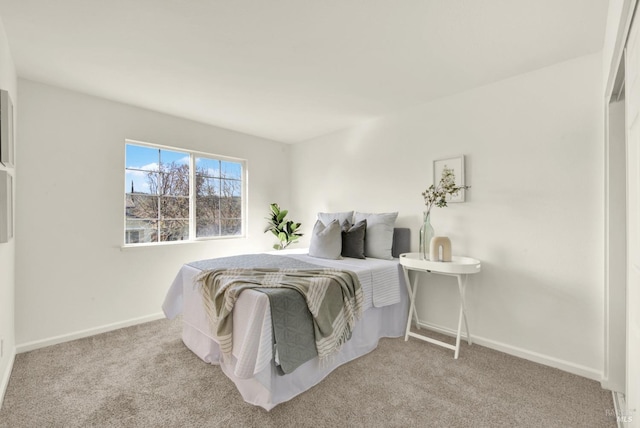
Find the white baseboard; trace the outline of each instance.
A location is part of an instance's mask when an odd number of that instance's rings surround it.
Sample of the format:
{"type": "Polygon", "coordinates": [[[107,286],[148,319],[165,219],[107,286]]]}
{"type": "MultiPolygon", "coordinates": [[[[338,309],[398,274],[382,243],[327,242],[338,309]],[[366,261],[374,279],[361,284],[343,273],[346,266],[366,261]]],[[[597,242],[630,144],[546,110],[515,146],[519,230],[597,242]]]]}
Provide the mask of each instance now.
{"type": "Polygon", "coordinates": [[[57,344],[58,344],[99,334],[131,326],[165,318],[164,313],[158,313],[146,316],[106,325],[62,335],[40,340],[29,342],[22,344],[16,345],[15,353],[18,354],[57,344]]]}
{"type": "Polygon", "coordinates": [[[602,378],[601,381],[601,387],[604,389],[609,390],[613,392],[620,392],[624,390],[624,384],[621,385],[620,382],[612,382],[611,379],[604,377],[604,373],[602,378]]]}
{"type": "Polygon", "coordinates": [[[0,380],[0,407],[1,409],[4,401],[4,398],[8,385],[12,371],[14,362],[15,361],[16,351],[14,347],[8,356],[9,358],[9,363],[6,368],[0,380]]]}
{"type": "MultiPolygon", "coordinates": [[[[603,372],[568,361],[509,345],[499,342],[474,335],[472,335],[472,342],[501,352],[521,358],[558,369],[590,379],[598,381],[602,381],[603,372]]],[[[457,331],[437,325],[420,322],[420,327],[432,330],[450,336],[456,336],[457,331]]],[[[467,338],[463,333],[462,337],[467,338]]]]}
{"type": "Polygon", "coordinates": [[[625,395],[618,392],[612,391],[612,395],[614,404],[615,414],[618,428],[624,428],[624,416],[628,416],[626,406],[626,402],[625,395]]]}

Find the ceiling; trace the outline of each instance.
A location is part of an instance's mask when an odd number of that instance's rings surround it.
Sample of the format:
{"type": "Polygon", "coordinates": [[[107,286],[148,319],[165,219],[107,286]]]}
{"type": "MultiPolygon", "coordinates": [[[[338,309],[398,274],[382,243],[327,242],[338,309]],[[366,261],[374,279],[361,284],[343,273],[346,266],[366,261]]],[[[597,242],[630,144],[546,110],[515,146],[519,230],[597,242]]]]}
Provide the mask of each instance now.
{"type": "Polygon", "coordinates": [[[601,50],[603,46],[608,0],[153,0],[0,0],[0,12],[19,77],[30,79],[278,141],[294,143],[349,127],[361,121],[601,50]]]}

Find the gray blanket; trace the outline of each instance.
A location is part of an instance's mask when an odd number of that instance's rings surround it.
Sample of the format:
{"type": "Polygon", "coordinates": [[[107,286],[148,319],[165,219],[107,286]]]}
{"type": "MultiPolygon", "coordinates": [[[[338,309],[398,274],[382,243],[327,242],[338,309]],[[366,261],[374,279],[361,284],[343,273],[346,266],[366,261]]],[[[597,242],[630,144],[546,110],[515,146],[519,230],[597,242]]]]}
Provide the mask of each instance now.
{"type": "Polygon", "coordinates": [[[282,375],[290,373],[302,364],[310,360],[318,355],[315,340],[313,320],[304,297],[295,290],[283,288],[256,288],[260,291],[268,295],[270,302],[273,333],[273,354],[278,374],[282,375]]]}
{"type": "Polygon", "coordinates": [[[200,270],[206,270],[222,268],[280,268],[303,269],[311,269],[322,268],[322,266],[304,262],[290,257],[267,254],[249,254],[245,255],[225,257],[212,259],[202,260],[194,262],[188,263],[188,265],[200,270]]]}

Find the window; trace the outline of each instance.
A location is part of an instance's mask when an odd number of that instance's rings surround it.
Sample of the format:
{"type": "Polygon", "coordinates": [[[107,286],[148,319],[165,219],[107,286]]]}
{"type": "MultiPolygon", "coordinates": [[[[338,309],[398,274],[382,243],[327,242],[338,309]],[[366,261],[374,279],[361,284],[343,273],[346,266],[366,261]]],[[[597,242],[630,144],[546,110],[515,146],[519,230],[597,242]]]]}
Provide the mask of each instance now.
{"type": "Polygon", "coordinates": [[[215,237],[238,236],[243,235],[244,162],[210,155],[137,143],[127,142],[125,168],[125,244],[150,243],[190,240],[215,237]]]}
{"type": "Polygon", "coordinates": [[[237,162],[224,161],[208,157],[195,157],[196,169],[196,237],[240,235],[242,230],[242,165],[237,162]]]}

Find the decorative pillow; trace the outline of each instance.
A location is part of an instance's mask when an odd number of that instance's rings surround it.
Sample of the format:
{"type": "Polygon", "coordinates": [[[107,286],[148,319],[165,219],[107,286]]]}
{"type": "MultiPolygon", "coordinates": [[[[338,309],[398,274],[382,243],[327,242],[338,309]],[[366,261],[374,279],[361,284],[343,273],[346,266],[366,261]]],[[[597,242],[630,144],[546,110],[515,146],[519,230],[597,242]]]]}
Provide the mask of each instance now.
{"type": "Polygon", "coordinates": [[[367,221],[365,244],[365,256],[368,257],[384,259],[392,259],[393,231],[398,214],[397,212],[387,213],[367,213],[355,212],[355,219],[356,223],[363,220],[367,221]]]}
{"type": "Polygon", "coordinates": [[[361,259],[365,259],[365,238],[367,223],[365,219],[352,226],[349,221],[345,220],[342,224],[342,250],[341,255],[344,257],[356,258],[361,259]]]}
{"type": "Polygon", "coordinates": [[[326,227],[320,220],[317,220],[313,229],[310,243],[309,256],[328,259],[341,259],[342,242],[340,223],[336,220],[331,221],[326,227]]]}
{"type": "Polygon", "coordinates": [[[340,226],[342,225],[346,219],[350,225],[353,221],[353,211],[346,212],[340,212],[330,213],[318,212],[317,217],[326,227],[332,220],[338,220],[340,226]]]}

